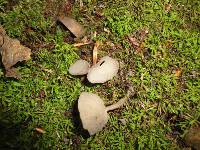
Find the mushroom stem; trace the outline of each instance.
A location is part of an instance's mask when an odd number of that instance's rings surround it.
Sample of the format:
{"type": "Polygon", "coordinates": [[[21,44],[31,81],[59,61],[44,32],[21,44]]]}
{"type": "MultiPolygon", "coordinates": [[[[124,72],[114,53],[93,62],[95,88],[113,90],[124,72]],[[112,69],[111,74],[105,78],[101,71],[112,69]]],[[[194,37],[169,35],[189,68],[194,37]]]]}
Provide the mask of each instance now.
{"type": "Polygon", "coordinates": [[[114,110],[124,105],[124,103],[128,100],[128,96],[125,96],[125,97],[121,99],[116,103],[106,107],[106,111],[108,111],[106,112],[114,110]]]}

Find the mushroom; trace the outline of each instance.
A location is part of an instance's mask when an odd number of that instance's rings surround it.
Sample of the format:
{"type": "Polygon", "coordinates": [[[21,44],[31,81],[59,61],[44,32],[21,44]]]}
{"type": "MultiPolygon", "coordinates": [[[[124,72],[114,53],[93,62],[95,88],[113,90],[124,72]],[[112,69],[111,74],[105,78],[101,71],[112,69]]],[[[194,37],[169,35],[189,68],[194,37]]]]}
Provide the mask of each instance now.
{"type": "Polygon", "coordinates": [[[78,110],[80,114],[80,118],[84,129],[88,131],[90,135],[93,135],[98,132],[102,130],[103,128],[107,123],[109,117],[107,113],[107,112],[118,108],[123,105],[128,98],[129,97],[125,97],[116,103],[107,107],[104,105],[103,101],[98,95],[91,93],[86,92],[82,92],[78,100],[78,110]]]}
{"type": "Polygon", "coordinates": [[[74,19],[70,17],[65,16],[61,16],[60,18],[59,16],[59,21],[63,23],[77,38],[81,38],[85,33],[85,31],[81,24],[80,24],[74,19]]]}
{"type": "Polygon", "coordinates": [[[81,60],[77,60],[75,63],[71,65],[69,69],[69,73],[72,75],[83,75],[87,74],[90,66],[88,62],[84,60],[80,59],[81,60]]]}
{"type": "Polygon", "coordinates": [[[101,58],[99,62],[95,65],[94,65],[89,69],[87,77],[88,81],[92,83],[104,83],[109,80],[113,78],[115,75],[116,77],[119,68],[119,64],[118,61],[108,56],[104,56],[106,57],[101,58]]]}

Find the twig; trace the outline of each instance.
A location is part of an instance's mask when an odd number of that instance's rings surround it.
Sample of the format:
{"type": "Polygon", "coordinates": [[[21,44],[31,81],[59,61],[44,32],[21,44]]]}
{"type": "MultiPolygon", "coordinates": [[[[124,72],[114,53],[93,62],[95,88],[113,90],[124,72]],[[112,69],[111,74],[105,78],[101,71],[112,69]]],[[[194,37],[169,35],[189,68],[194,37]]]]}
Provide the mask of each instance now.
{"type": "Polygon", "coordinates": [[[91,41],[87,42],[85,42],[73,44],[74,47],[79,47],[84,45],[88,45],[94,43],[91,41]]]}

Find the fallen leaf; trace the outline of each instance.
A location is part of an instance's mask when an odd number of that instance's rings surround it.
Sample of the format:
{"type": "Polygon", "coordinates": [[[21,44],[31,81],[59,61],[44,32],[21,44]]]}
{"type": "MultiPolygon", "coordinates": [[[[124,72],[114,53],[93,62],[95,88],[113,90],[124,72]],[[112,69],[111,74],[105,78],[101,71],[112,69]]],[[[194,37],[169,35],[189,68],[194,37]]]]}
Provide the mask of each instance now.
{"type": "Polygon", "coordinates": [[[30,59],[31,51],[29,48],[22,46],[18,40],[9,38],[10,37],[6,36],[4,38],[4,42],[1,48],[2,61],[6,70],[10,68],[18,62],[21,61],[28,60],[30,59]]]}
{"type": "Polygon", "coordinates": [[[35,130],[39,133],[44,134],[46,132],[41,128],[35,128],[35,130]]]}
{"type": "Polygon", "coordinates": [[[70,17],[61,16],[60,18],[59,16],[59,21],[63,23],[70,31],[71,32],[78,38],[81,38],[85,33],[85,31],[83,27],[81,26],[83,25],[81,25],[74,19],[70,17]]]}
{"type": "Polygon", "coordinates": [[[20,41],[16,39],[13,39],[7,36],[4,29],[0,25],[0,51],[2,59],[2,62],[5,68],[6,72],[6,76],[8,77],[12,77],[16,78],[18,76],[15,71],[12,67],[13,66],[18,62],[21,61],[26,61],[30,59],[31,51],[30,49],[20,44],[20,41]]]}

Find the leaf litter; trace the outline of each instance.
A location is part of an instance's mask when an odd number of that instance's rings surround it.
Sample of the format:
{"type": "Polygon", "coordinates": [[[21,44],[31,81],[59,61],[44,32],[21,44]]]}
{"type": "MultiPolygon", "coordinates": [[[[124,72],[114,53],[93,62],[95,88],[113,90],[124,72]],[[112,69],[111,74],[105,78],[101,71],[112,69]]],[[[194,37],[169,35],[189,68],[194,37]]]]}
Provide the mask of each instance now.
{"type": "Polygon", "coordinates": [[[12,77],[18,79],[20,78],[20,76],[13,67],[17,62],[26,61],[30,59],[31,57],[30,58],[31,53],[31,49],[22,45],[21,44],[19,40],[11,38],[8,36],[7,36],[5,31],[1,25],[0,28],[0,51],[2,59],[2,62],[5,68],[5,76],[8,77],[12,77]]]}

